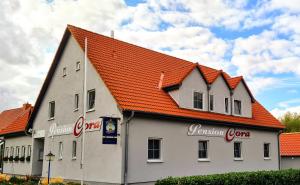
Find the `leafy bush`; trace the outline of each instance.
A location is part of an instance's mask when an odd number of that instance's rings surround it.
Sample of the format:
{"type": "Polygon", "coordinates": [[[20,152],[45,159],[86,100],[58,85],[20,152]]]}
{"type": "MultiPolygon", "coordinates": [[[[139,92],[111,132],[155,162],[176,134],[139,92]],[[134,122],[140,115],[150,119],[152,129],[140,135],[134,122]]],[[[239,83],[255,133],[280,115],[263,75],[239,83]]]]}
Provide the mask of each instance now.
{"type": "Polygon", "coordinates": [[[222,174],[210,175],[201,176],[179,177],[169,177],[165,179],[159,180],[156,183],[156,185],[255,185],[300,185],[300,170],[296,170],[288,169],[290,170],[270,171],[244,172],[238,172],[222,174]]]}

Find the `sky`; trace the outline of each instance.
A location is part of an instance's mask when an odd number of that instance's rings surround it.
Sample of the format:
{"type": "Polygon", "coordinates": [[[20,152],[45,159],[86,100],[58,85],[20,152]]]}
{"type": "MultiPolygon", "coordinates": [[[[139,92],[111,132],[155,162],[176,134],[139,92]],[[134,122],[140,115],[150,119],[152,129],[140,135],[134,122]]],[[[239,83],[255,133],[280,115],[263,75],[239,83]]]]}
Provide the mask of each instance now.
{"type": "Polygon", "coordinates": [[[242,75],[256,98],[263,105],[276,117],[280,117],[287,111],[300,112],[300,0],[224,0],[122,0],[0,0],[0,111],[11,108],[18,107],[27,102],[34,104],[55,54],[67,24],[70,24],[105,35],[109,36],[113,29],[115,38],[204,65],[224,70],[233,76],[242,75]]]}

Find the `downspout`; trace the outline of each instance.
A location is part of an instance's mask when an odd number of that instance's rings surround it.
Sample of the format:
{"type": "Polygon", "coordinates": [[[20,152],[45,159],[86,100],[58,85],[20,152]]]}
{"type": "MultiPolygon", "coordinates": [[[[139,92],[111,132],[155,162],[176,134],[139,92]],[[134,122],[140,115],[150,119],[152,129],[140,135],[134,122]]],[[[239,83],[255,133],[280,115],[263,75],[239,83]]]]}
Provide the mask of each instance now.
{"type": "Polygon", "coordinates": [[[281,170],[281,162],[280,147],[280,135],[282,132],[282,130],[280,130],[277,134],[277,138],[278,152],[278,169],[281,170]]]}
{"type": "Polygon", "coordinates": [[[127,185],[128,184],[127,180],[128,174],[128,150],[129,142],[128,144],[129,132],[129,123],[134,116],[135,111],[131,111],[131,113],[130,117],[126,120],[125,125],[125,157],[124,155],[125,160],[124,163],[125,161],[124,168],[124,185],[127,185]]]}

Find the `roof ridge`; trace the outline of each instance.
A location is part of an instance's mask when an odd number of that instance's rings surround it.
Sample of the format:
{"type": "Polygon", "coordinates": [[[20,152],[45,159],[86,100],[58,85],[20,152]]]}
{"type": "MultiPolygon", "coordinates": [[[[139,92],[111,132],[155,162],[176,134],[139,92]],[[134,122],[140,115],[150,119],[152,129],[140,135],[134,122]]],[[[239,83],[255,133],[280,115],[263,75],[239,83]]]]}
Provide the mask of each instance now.
{"type": "Polygon", "coordinates": [[[287,135],[291,135],[300,134],[300,131],[296,131],[298,132],[289,132],[283,133],[281,134],[287,135]]]}
{"type": "Polygon", "coordinates": [[[154,50],[141,46],[121,40],[120,39],[112,38],[108,36],[98,33],[88,30],[87,30],[83,28],[68,24],[67,23],[67,28],[72,27],[86,31],[90,33],[95,34],[99,36],[102,36],[109,39],[113,39],[117,41],[125,44],[129,44],[129,45],[143,49],[145,49],[149,51],[157,53],[163,55],[167,55],[165,56],[171,57],[176,59],[181,60],[185,62],[193,64],[197,64],[199,62],[195,62],[189,61],[188,60],[173,56],[159,51],[154,50]]]}

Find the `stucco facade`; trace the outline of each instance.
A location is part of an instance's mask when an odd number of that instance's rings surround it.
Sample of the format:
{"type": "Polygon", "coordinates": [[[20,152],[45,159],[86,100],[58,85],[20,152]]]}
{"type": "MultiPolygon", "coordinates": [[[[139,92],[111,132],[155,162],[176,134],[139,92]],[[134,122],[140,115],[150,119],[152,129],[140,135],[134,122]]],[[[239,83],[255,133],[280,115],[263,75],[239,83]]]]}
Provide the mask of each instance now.
{"type": "MultiPolygon", "coordinates": [[[[250,138],[244,139],[236,138],[230,142],[225,141],[224,137],[192,136],[188,136],[188,128],[191,122],[174,121],[158,119],[133,118],[130,124],[129,141],[129,155],[128,164],[129,172],[128,181],[131,183],[137,183],[153,181],[170,176],[185,176],[211,174],[235,171],[277,170],[279,169],[278,154],[278,142],[277,133],[260,130],[248,129],[242,129],[250,132],[250,138]],[[162,140],[161,153],[161,162],[151,162],[147,161],[147,144],[148,138],[159,138],[162,140]],[[208,149],[208,161],[198,161],[198,140],[208,140],[209,144],[208,149]],[[233,145],[234,141],[238,141],[242,142],[242,156],[243,160],[234,160],[233,151],[233,145]],[[270,159],[265,159],[263,152],[263,143],[270,143],[270,159]]],[[[203,128],[212,129],[228,129],[229,127],[206,125],[204,121],[203,128]]]]}
{"type": "Polygon", "coordinates": [[[281,169],[300,169],[300,157],[298,156],[281,156],[281,169]]]}

